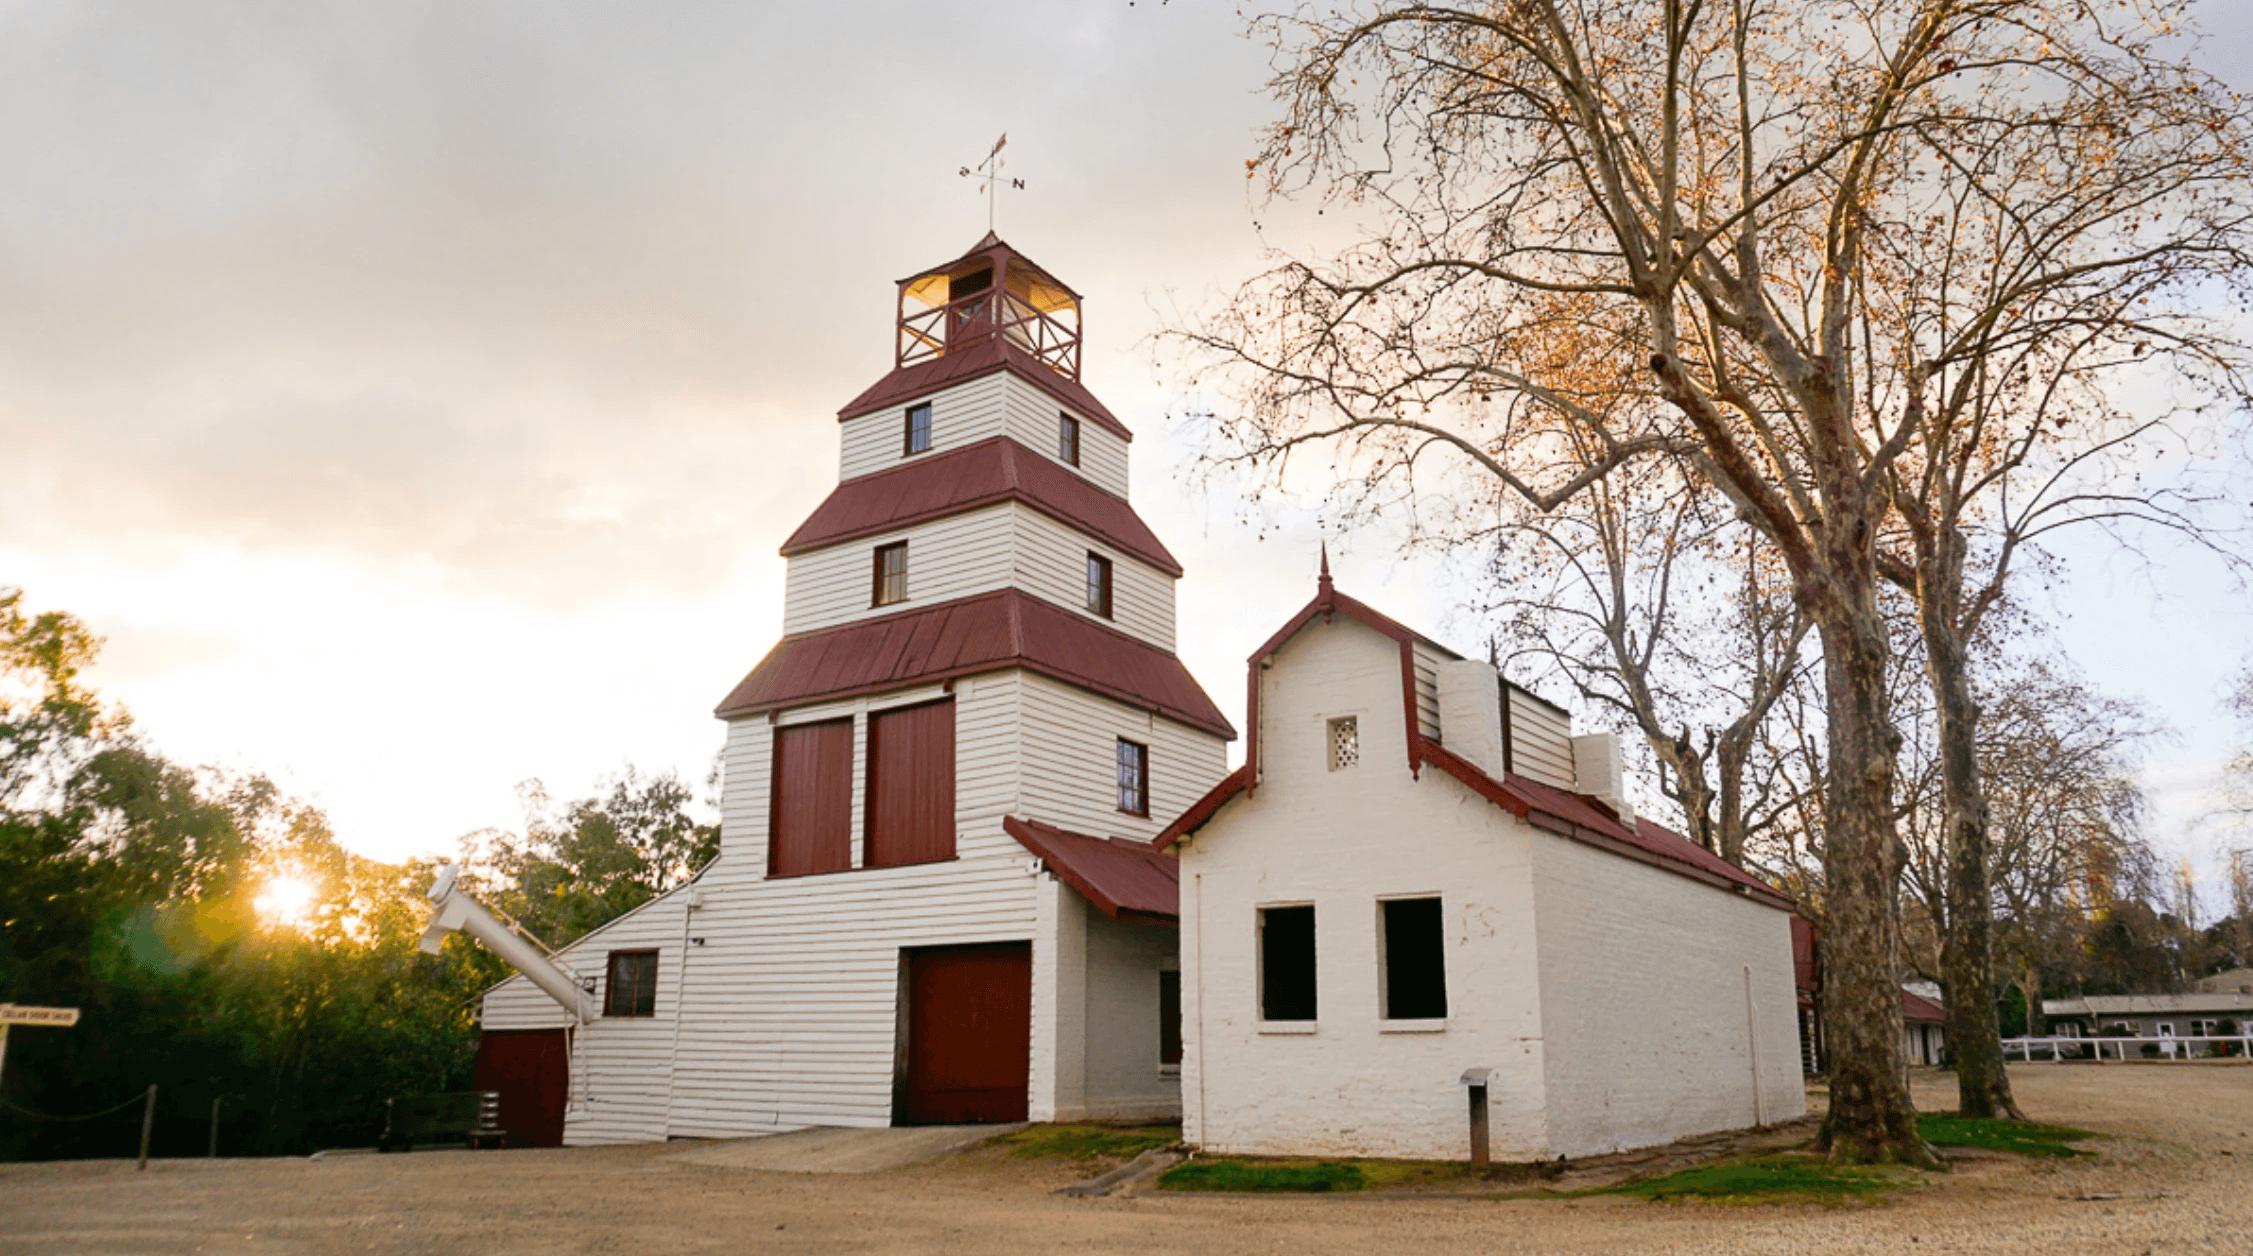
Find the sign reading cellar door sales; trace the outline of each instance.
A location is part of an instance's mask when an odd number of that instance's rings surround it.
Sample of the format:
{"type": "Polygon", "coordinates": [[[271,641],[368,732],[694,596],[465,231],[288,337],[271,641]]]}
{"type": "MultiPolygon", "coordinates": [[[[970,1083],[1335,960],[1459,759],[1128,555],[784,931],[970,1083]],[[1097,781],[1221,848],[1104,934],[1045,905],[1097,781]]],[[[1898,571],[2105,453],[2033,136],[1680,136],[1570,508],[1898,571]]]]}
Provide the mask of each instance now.
{"type": "Polygon", "coordinates": [[[20,1024],[59,1027],[70,1027],[76,1025],[81,1011],[76,1008],[22,1006],[0,1003],[0,1025],[20,1024]]]}

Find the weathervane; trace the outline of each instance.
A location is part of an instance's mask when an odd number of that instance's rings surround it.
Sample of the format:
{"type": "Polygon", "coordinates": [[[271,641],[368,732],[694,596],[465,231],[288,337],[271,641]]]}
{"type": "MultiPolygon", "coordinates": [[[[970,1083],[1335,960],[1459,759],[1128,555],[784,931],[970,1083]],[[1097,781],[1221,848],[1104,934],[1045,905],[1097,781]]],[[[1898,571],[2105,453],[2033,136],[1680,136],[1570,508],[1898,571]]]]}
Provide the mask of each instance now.
{"type": "Polygon", "coordinates": [[[987,194],[989,202],[989,231],[995,230],[998,189],[1005,185],[1013,190],[1023,190],[1025,186],[1023,179],[1005,178],[1002,151],[1007,142],[1007,134],[1003,133],[985,159],[975,167],[965,166],[958,171],[961,177],[975,179],[987,194]]]}

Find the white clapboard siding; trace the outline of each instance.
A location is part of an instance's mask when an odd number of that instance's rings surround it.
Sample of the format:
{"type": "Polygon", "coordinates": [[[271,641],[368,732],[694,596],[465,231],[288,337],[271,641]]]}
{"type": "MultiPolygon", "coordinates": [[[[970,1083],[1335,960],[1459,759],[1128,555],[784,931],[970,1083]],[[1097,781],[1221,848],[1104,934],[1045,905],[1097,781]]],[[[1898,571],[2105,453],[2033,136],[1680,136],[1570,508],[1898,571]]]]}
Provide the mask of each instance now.
{"type": "Polygon", "coordinates": [[[1175,581],[1165,573],[1074,528],[1014,501],[794,556],[788,559],[784,626],[787,633],[802,633],[1011,587],[1021,588],[1051,603],[1095,619],[1085,606],[1085,559],[1090,550],[1113,559],[1114,617],[1101,621],[1170,652],[1175,646],[1175,581]],[[876,548],[901,540],[908,543],[908,599],[881,607],[871,606],[876,548]]]}
{"type": "Polygon", "coordinates": [[[770,882],[728,877],[697,914],[697,966],[674,1075],[670,1130],[673,1135],[722,1137],[809,1124],[882,1126],[890,1123],[899,1025],[899,979],[902,948],[1032,938],[1035,884],[1024,852],[993,823],[990,832],[965,834],[958,860],[915,868],[872,869],[770,882]]]}
{"type": "Polygon", "coordinates": [[[1018,507],[1017,586],[1047,601],[1109,625],[1171,653],[1175,648],[1175,579],[1138,559],[1035,510],[1018,507]],[[1086,609],[1086,559],[1090,551],[1111,559],[1113,566],[1113,616],[1106,621],[1086,609]]]}
{"type": "Polygon", "coordinates": [[[1440,724],[1438,694],[1438,664],[1449,657],[1421,641],[1413,642],[1413,667],[1419,730],[1422,736],[1444,742],[1444,730],[1440,724]]]}
{"type": "Polygon", "coordinates": [[[1022,711],[1023,815],[1091,835],[1150,839],[1218,782],[1227,772],[1225,743],[1214,735],[1039,676],[1027,675],[1023,682],[1022,711]],[[1139,818],[1118,810],[1116,790],[1117,741],[1123,737],[1149,746],[1150,815],[1139,818]]]}
{"type": "Polygon", "coordinates": [[[896,532],[861,539],[790,557],[786,571],[784,631],[795,635],[873,616],[888,615],[1009,586],[1013,579],[1015,505],[1007,502],[988,508],[939,519],[896,532]],[[908,543],[907,600],[879,607],[872,606],[875,549],[903,540],[908,543]]]}
{"type": "Polygon", "coordinates": [[[998,373],[904,400],[888,409],[842,421],[840,479],[849,479],[887,469],[912,459],[904,449],[906,410],[927,399],[933,406],[931,450],[911,457],[924,457],[1004,434],[1006,423],[1003,374],[998,373]]]}
{"type": "Polygon", "coordinates": [[[1511,769],[1540,782],[1568,790],[1576,789],[1570,741],[1570,720],[1567,714],[1513,685],[1505,685],[1509,697],[1511,769]]]}
{"type": "MultiPolygon", "coordinates": [[[[644,1019],[599,1017],[572,1033],[565,1140],[569,1145],[653,1141],[665,1139],[670,1061],[681,997],[686,892],[683,888],[647,904],[559,950],[558,961],[578,976],[595,978],[597,1006],[605,997],[608,953],[621,950],[657,950],[659,957],[654,1015],[644,1019]]],[[[572,1020],[562,1008],[520,975],[496,986],[484,999],[480,1025],[488,1031],[566,1027],[572,1020]]]]}
{"type": "Polygon", "coordinates": [[[1005,386],[1006,432],[1022,445],[1073,470],[1113,494],[1123,497],[1129,494],[1129,459],[1127,442],[1071,406],[1065,406],[1034,384],[1010,375],[1005,386]],[[1060,416],[1067,413],[1080,420],[1080,463],[1075,469],[1060,461],[1060,416]]]}

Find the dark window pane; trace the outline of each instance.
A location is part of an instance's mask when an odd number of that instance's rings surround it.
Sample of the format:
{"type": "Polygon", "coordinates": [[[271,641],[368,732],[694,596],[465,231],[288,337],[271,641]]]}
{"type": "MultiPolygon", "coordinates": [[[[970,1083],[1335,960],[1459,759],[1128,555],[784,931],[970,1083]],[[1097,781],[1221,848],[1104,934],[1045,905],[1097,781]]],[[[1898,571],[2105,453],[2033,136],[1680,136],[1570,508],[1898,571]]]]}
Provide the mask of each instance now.
{"type": "Polygon", "coordinates": [[[1266,908],[1259,912],[1260,991],[1260,1018],[1269,1021],[1314,1021],[1317,1017],[1315,966],[1315,909],[1310,905],[1266,908]]]}
{"type": "Polygon", "coordinates": [[[1439,1019],[1447,1016],[1441,900],[1435,898],[1382,902],[1384,940],[1384,1015],[1386,1019],[1439,1019]]]}
{"type": "Polygon", "coordinates": [[[1181,976],[1178,971],[1160,971],[1159,978],[1160,1063],[1166,1065],[1179,1065],[1182,1059],[1182,1037],[1181,976]]]}
{"type": "Polygon", "coordinates": [[[615,1017],[653,1017],[658,955],[653,951],[614,952],[609,956],[604,1015],[615,1017]]]}
{"type": "Polygon", "coordinates": [[[1068,465],[1078,466],[1080,462],[1080,428],[1079,421],[1069,415],[1059,414],[1059,459],[1068,465]]]}
{"type": "Polygon", "coordinates": [[[1119,811],[1145,816],[1148,812],[1148,774],[1147,747],[1121,738],[1117,744],[1117,790],[1119,811]]]}
{"type": "Polygon", "coordinates": [[[907,599],[908,545],[905,541],[876,548],[874,559],[872,606],[882,606],[901,602],[907,599]]]}
{"type": "Polygon", "coordinates": [[[1107,618],[1112,617],[1112,561],[1090,552],[1086,560],[1087,587],[1086,592],[1086,604],[1089,611],[1107,618]]]}
{"type": "Polygon", "coordinates": [[[931,447],[932,429],[932,407],[928,402],[908,408],[906,412],[905,421],[904,452],[908,454],[924,453],[931,447]]]}

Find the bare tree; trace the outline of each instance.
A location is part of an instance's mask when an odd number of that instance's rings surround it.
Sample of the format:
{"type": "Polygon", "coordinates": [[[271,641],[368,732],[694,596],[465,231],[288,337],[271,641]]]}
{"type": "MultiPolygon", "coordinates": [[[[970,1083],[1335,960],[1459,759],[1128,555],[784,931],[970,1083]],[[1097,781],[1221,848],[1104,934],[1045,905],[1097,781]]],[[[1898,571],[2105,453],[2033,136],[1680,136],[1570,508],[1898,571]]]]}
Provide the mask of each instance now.
{"type": "MultiPolygon", "coordinates": [[[[1631,460],[1659,453],[1685,458],[1773,548],[1821,645],[1826,715],[1822,828],[1829,953],[1826,1029],[1835,1061],[1822,1141],[1836,1159],[1930,1162],[1899,1067],[1899,845],[1890,816],[1898,734],[1885,688],[1891,648],[1879,601],[1879,536],[1894,505],[1895,471],[1933,419],[1929,349],[1900,343],[1891,258],[1871,242],[1929,217],[1933,172],[2004,132],[2053,129],[2068,137],[2046,160],[2147,146],[2243,173],[2247,118],[2225,91],[2169,60],[2149,22],[2186,20],[2178,0],[2126,0],[2100,13],[2078,0],[1828,0],[1777,6],[1754,0],[1494,0],[1457,7],[1383,5],[1364,15],[1299,14],[1265,21],[1278,50],[1273,92],[1284,108],[1255,163],[1279,195],[1314,185],[1363,228],[1364,242],[1319,263],[1284,260],[1188,338],[1232,376],[1241,411],[1221,424],[1219,457],[1277,465],[1316,445],[1391,477],[1412,476],[1429,453],[1488,476],[1539,510],[1558,507],[1631,460]],[[1875,386],[1870,372],[1894,372],[1904,386],[1875,386]]],[[[2241,199],[2207,197],[2180,211],[2203,216],[2215,259],[2232,258],[2243,229],[2241,199]]],[[[1996,290],[1997,315],[2102,262],[2085,256],[1996,290]]],[[[1949,361],[1994,351],[1976,334],[1953,343],[1949,361]]],[[[2142,248],[2123,221],[2111,247],[2122,255],[2142,248]]],[[[2004,171],[1984,189],[2007,204],[2016,197],[2004,171]]]]}
{"type": "Polygon", "coordinates": [[[1783,692],[1804,679],[1803,646],[1811,625],[1793,604],[1783,572],[1754,531],[1674,464],[1655,460],[1621,468],[1589,488],[1565,510],[1541,514],[1498,502],[1503,520],[1489,537],[1493,598],[1480,609],[1499,615],[1512,659],[1563,679],[1612,723],[1633,729],[1653,754],[1661,795],[1679,811],[1686,835],[1736,866],[1745,866],[1747,842],[1784,820],[1807,783],[1789,770],[1794,758],[1772,754],[1767,722],[1783,692]]]}

